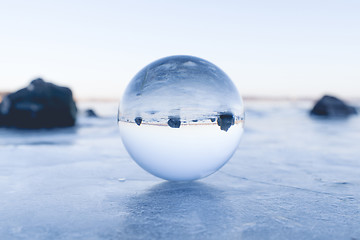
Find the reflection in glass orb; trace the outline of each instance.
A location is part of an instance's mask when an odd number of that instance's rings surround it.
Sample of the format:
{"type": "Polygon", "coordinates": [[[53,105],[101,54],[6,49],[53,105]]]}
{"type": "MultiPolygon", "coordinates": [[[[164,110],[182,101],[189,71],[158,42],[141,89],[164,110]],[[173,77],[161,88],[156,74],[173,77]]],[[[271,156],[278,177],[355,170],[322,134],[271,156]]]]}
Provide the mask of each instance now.
{"type": "Polygon", "coordinates": [[[235,86],[226,74],[212,63],[196,57],[188,56],[171,56],[156,61],[143,68],[131,81],[127,87],[119,107],[118,122],[122,139],[127,150],[132,157],[142,168],[156,176],[164,179],[178,181],[194,180],[208,176],[222,167],[231,157],[237,148],[243,131],[244,115],[243,102],[235,86]]]}

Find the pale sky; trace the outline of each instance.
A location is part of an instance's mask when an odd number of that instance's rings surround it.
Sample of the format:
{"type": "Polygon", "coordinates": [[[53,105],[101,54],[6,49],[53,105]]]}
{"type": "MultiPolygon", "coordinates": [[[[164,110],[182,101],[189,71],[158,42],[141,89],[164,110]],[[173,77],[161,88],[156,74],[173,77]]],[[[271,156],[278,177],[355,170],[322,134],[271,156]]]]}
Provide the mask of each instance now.
{"type": "Polygon", "coordinates": [[[171,55],[191,55],[206,59],[224,70],[234,82],[242,95],[275,96],[319,96],[324,93],[331,93],[346,97],[360,97],[360,0],[308,0],[294,1],[290,0],[214,1],[187,0],[177,1],[126,1],[64,0],[60,1],[36,0],[0,0],[0,90],[15,90],[28,84],[31,79],[40,77],[58,84],[71,87],[77,98],[120,98],[127,84],[135,74],[152,61],[171,55]]]}

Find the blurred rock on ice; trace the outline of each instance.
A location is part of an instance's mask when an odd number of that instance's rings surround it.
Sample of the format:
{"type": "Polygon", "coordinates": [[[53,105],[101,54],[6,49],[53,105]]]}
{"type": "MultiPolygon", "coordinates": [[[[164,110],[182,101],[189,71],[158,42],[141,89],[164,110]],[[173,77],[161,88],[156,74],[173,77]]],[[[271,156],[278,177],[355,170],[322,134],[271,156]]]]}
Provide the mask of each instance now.
{"type": "Polygon", "coordinates": [[[69,88],[58,86],[52,83],[46,82],[43,79],[39,78],[32,81],[27,87],[5,96],[0,104],[0,126],[9,127],[32,129],[63,127],[75,126],[77,110],[76,104],[73,98],[72,92],[69,88]]]}

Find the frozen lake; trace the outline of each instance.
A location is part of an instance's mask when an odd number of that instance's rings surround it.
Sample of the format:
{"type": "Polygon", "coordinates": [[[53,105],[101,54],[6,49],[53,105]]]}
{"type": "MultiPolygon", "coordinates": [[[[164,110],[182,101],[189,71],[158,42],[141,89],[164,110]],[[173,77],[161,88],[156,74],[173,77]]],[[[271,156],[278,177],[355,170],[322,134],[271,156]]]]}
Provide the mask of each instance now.
{"type": "Polygon", "coordinates": [[[133,162],[123,147],[116,122],[117,103],[79,103],[80,109],[92,106],[103,118],[95,119],[80,117],[76,128],[52,130],[26,131],[10,129],[0,129],[0,239],[350,239],[360,239],[360,117],[356,116],[345,120],[325,120],[310,118],[307,112],[312,106],[312,102],[245,102],[247,111],[244,135],[240,145],[232,159],[218,172],[202,180],[188,183],[168,182],[150,175],[133,162]]]}

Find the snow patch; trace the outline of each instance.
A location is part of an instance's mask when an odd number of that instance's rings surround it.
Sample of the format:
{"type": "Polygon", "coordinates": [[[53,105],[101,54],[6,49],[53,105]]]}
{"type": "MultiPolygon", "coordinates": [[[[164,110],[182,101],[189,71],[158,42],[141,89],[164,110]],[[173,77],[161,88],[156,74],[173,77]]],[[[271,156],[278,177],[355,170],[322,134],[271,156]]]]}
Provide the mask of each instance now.
{"type": "Polygon", "coordinates": [[[183,66],[192,67],[197,66],[197,64],[191,61],[188,61],[184,63],[183,62],[183,66]]]}
{"type": "Polygon", "coordinates": [[[9,114],[8,113],[10,109],[11,102],[8,97],[4,97],[2,101],[2,104],[0,106],[1,106],[0,111],[3,115],[9,114]]]}
{"type": "Polygon", "coordinates": [[[32,84],[30,84],[27,88],[27,90],[32,91],[34,90],[35,86],[32,84]]]}
{"type": "Polygon", "coordinates": [[[163,64],[159,66],[158,65],[158,70],[172,70],[176,68],[176,65],[174,64],[168,63],[164,63],[166,64],[163,64]]]}

